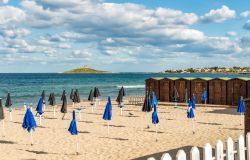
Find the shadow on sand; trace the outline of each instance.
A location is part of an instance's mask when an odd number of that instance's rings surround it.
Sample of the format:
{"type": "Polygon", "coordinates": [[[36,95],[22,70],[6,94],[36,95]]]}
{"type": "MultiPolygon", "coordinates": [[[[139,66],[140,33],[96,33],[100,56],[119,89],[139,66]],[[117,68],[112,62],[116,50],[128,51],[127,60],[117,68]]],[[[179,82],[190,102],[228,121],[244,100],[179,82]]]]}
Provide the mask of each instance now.
{"type": "Polygon", "coordinates": [[[91,121],[80,121],[78,122],[90,123],[94,123],[91,121]]]}
{"type": "MultiPolygon", "coordinates": [[[[122,128],[127,126],[121,125],[108,125],[111,127],[113,127],[122,128]]],[[[108,126],[107,124],[104,124],[104,126],[108,126]]]]}
{"type": "Polygon", "coordinates": [[[122,138],[118,138],[104,137],[98,137],[101,138],[106,139],[104,138],[109,139],[121,141],[128,141],[129,139],[122,138]]]}
{"type": "Polygon", "coordinates": [[[43,151],[39,151],[29,150],[24,150],[31,153],[40,154],[58,154],[56,153],[51,153],[43,151]]]}
{"type": "Polygon", "coordinates": [[[15,144],[15,142],[11,141],[0,140],[0,144],[15,144]]]}
{"type": "Polygon", "coordinates": [[[219,123],[214,123],[202,122],[196,122],[200,124],[211,125],[223,125],[219,123]]]}
{"type": "Polygon", "coordinates": [[[223,114],[236,115],[240,115],[240,113],[237,113],[237,109],[235,108],[224,108],[222,109],[215,109],[211,111],[207,111],[204,113],[208,113],[223,114]]]}
{"type": "MultiPolygon", "coordinates": [[[[180,149],[184,150],[187,155],[187,157],[186,155],[187,160],[190,160],[190,154],[189,156],[192,147],[194,146],[185,146],[183,147],[174,149],[162,152],[160,152],[148,155],[141,157],[139,157],[131,160],[145,160],[150,157],[154,157],[156,159],[161,159],[162,155],[165,153],[169,153],[172,158],[175,159],[176,155],[179,149],[180,151],[180,149]]],[[[202,159],[203,155],[203,148],[199,147],[198,148],[200,152],[200,156],[202,159]]],[[[215,151],[213,148],[213,156],[215,151]]]]}
{"type": "Polygon", "coordinates": [[[78,131],[78,133],[89,134],[91,132],[85,131],[78,131]]]}

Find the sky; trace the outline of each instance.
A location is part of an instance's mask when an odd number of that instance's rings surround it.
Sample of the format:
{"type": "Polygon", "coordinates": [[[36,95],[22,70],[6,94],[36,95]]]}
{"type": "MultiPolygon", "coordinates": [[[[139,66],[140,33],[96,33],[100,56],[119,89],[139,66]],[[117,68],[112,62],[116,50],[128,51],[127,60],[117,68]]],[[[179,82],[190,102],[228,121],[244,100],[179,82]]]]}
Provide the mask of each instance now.
{"type": "Polygon", "coordinates": [[[233,66],[250,66],[250,9],[248,0],[143,0],[41,0],[0,0],[0,73],[37,73],[60,72],[86,65],[96,69],[104,70],[114,72],[156,72],[168,69],[175,69],[220,66],[230,67],[233,66]]]}

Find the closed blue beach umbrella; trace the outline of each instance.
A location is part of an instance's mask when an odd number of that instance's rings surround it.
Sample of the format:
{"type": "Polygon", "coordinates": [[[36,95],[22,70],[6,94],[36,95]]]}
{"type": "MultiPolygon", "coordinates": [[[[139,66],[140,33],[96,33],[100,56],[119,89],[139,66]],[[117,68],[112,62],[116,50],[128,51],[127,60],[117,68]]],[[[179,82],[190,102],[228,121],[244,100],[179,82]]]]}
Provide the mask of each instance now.
{"type": "Polygon", "coordinates": [[[157,112],[157,108],[155,104],[154,105],[154,110],[152,114],[152,123],[154,124],[158,124],[159,122],[159,120],[157,112]]]}
{"type": "Polygon", "coordinates": [[[189,107],[187,113],[187,118],[191,119],[192,121],[193,130],[193,134],[195,134],[194,123],[195,112],[193,108],[194,107],[189,107]]]}
{"type": "Polygon", "coordinates": [[[241,114],[241,124],[239,125],[242,125],[243,121],[243,117],[245,110],[245,106],[244,101],[242,95],[241,97],[238,105],[237,112],[241,114]]]}
{"type": "Polygon", "coordinates": [[[36,122],[32,113],[29,107],[26,109],[26,111],[23,121],[22,127],[25,129],[27,129],[27,130],[30,134],[31,141],[31,145],[33,145],[33,142],[32,131],[35,131],[36,126],[37,128],[36,122]]]}
{"type": "Polygon", "coordinates": [[[72,135],[77,135],[78,133],[76,121],[76,114],[74,110],[73,112],[73,117],[68,130],[71,134],[72,135]]]}
{"type": "Polygon", "coordinates": [[[196,99],[194,93],[191,98],[192,104],[192,108],[195,109],[196,109],[196,99]]]}
{"type": "Polygon", "coordinates": [[[43,104],[43,101],[42,96],[39,100],[36,110],[37,111],[36,115],[39,115],[40,121],[40,126],[42,122],[41,121],[42,118],[41,117],[43,113],[43,109],[42,111],[43,107],[42,108],[43,104]]]}
{"type": "Polygon", "coordinates": [[[76,114],[74,109],[73,113],[73,117],[69,127],[68,130],[69,131],[71,135],[76,136],[76,152],[78,155],[78,138],[77,137],[78,133],[76,119],[76,114]]]}
{"type": "Polygon", "coordinates": [[[192,107],[193,105],[191,100],[189,100],[188,105],[188,107],[192,107]]]}
{"type": "Polygon", "coordinates": [[[103,119],[106,120],[111,120],[112,118],[112,108],[111,99],[109,95],[108,100],[108,102],[107,102],[105,110],[103,115],[103,119]]]}
{"type": "Polygon", "coordinates": [[[152,114],[152,123],[155,125],[156,129],[155,134],[156,132],[156,142],[157,140],[157,125],[159,122],[159,117],[158,116],[156,104],[154,104],[154,110],[152,114]]]}
{"type": "Polygon", "coordinates": [[[207,96],[207,92],[205,88],[203,88],[202,97],[201,98],[202,102],[204,102],[206,104],[208,97],[207,96]]]}
{"type": "Polygon", "coordinates": [[[150,104],[153,109],[154,105],[158,106],[158,101],[154,92],[153,91],[150,97],[150,104]]]}
{"type": "Polygon", "coordinates": [[[109,134],[109,122],[112,118],[112,108],[111,99],[109,95],[108,100],[108,102],[107,102],[105,110],[103,115],[103,119],[107,121],[108,123],[108,136],[109,134]]]}

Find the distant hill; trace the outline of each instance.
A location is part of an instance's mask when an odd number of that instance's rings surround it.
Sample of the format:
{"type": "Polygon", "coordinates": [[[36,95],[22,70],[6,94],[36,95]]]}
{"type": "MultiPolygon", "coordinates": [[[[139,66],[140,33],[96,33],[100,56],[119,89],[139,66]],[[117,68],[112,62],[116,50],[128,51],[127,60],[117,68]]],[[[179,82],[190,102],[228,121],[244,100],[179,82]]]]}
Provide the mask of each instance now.
{"type": "Polygon", "coordinates": [[[67,71],[63,72],[66,73],[91,73],[95,74],[102,73],[110,73],[107,71],[103,71],[94,69],[87,66],[82,66],[84,67],[81,67],[67,71]]]}

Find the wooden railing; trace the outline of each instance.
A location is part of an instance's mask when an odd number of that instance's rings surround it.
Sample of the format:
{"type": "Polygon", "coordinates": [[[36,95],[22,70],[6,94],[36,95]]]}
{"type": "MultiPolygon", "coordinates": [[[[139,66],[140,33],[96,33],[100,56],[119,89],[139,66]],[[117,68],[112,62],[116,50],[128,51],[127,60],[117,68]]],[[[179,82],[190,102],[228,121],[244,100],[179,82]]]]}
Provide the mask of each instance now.
{"type": "MultiPolygon", "coordinates": [[[[236,150],[234,150],[234,143],[231,137],[227,138],[225,149],[221,140],[218,140],[215,147],[215,155],[213,155],[212,148],[212,147],[208,142],[203,148],[203,157],[200,157],[200,152],[198,148],[193,146],[190,152],[190,158],[186,156],[189,154],[187,153],[183,150],[182,149],[178,151],[176,156],[176,160],[188,160],[186,159],[195,160],[250,160],[250,131],[246,136],[246,148],[245,145],[245,141],[243,135],[239,136],[236,146],[236,150]],[[226,151],[224,154],[224,150],[226,151]]],[[[166,153],[164,154],[163,154],[160,160],[172,160],[172,158],[170,154],[166,153]]],[[[157,160],[153,157],[151,157],[146,160],[157,160]]]]}

